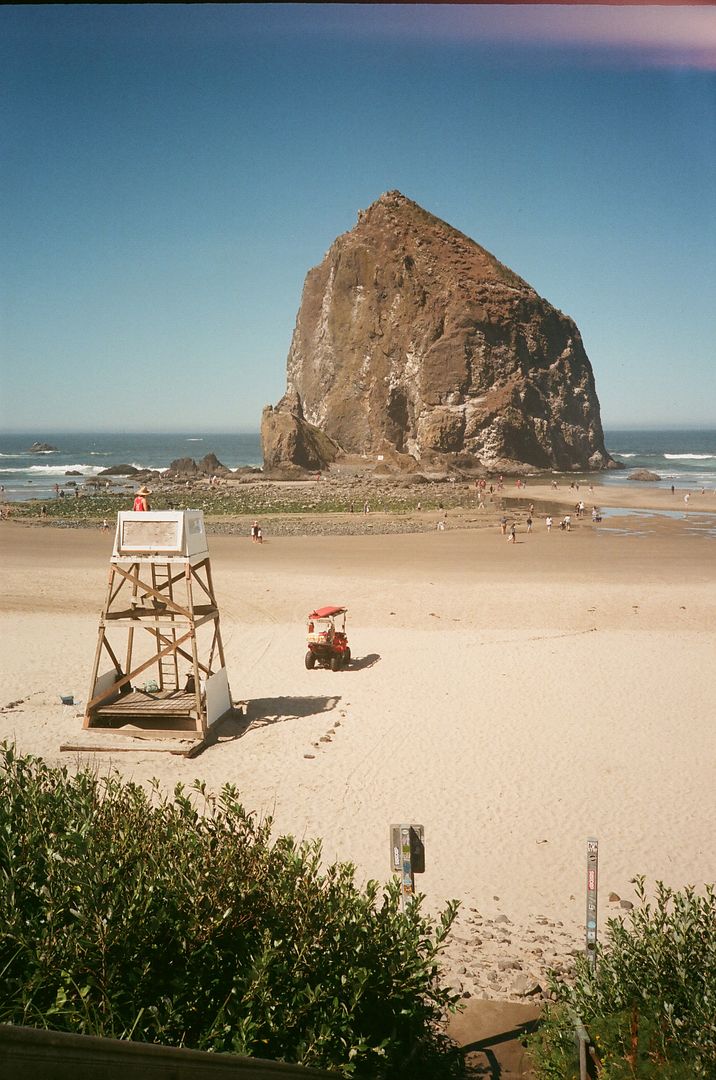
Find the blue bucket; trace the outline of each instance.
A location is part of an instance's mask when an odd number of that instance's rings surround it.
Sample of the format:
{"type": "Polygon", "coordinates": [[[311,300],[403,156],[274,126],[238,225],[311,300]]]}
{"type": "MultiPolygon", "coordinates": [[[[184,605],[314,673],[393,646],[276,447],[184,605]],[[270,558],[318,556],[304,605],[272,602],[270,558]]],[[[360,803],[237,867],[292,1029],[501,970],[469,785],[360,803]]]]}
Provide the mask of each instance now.
{"type": "Polygon", "coordinates": [[[61,703],[64,705],[74,705],[74,694],[68,695],[61,695],[61,703]]]}

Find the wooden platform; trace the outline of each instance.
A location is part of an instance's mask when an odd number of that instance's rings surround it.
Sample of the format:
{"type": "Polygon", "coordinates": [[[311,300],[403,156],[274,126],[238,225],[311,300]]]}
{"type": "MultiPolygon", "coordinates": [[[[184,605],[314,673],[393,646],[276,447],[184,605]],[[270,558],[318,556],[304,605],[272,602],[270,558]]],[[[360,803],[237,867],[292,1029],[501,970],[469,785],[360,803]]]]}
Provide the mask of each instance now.
{"type": "Polygon", "coordinates": [[[132,718],[150,718],[164,721],[175,718],[189,718],[196,713],[196,694],[176,690],[164,691],[148,691],[135,690],[120,696],[107,704],[99,706],[91,712],[94,719],[100,720],[109,719],[126,723],[132,718]]]}

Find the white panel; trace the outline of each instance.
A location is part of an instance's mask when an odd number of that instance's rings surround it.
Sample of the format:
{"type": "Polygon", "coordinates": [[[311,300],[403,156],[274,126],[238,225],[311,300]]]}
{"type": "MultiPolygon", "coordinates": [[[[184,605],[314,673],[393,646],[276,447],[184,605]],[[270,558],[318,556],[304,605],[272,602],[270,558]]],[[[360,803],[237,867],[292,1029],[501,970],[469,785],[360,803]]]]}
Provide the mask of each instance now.
{"type": "Polygon", "coordinates": [[[206,682],[206,698],[207,722],[209,726],[232,708],[226,668],[222,668],[211,676],[206,682]]]}
{"type": "Polygon", "coordinates": [[[145,512],[123,511],[118,514],[113,557],[114,562],[126,562],[133,556],[182,556],[187,558],[208,554],[203,514],[200,510],[180,511],[151,511],[145,512]]]}

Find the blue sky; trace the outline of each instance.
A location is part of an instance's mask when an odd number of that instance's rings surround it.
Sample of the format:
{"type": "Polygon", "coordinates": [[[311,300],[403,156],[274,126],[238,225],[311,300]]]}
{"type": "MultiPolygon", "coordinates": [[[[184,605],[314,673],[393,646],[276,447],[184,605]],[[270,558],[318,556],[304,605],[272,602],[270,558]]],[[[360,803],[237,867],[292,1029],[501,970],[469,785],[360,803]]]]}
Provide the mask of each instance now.
{"type": "Polygon", "coordinates": [[[256,430],[263,404],[276,402],[285,389],[285,363],[306,272],[379,194],[394,187],[477,240],[577,322],[593,365],[605,427],[716,424],[716,8],[386,5],[18,6],[0,8],[0,425],[6,430],[256,430]]]}

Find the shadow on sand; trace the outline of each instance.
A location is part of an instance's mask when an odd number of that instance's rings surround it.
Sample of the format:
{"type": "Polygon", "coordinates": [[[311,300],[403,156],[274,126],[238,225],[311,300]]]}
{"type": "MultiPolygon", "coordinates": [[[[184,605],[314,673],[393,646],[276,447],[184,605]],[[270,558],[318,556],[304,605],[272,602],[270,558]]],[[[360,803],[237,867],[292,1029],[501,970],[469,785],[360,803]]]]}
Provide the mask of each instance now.
{"type": "Polygon", "coordinates": [[[380,661],[381,657],[379,654],[372,653],[362,657],[353,657],[347,670],[350,671],[357,671],[364,670],[373,666],[380,661]]]}
{"type": "Polygon", "coordinates": [[[220,742],[239,738],[246,734],[249,728],[257,728],[316,715],[333,710],[341,699],[335,695],[329,696],[313,696],[295,697],[289,696],[251,700],[245,704],[243,714],[236,711],[221,722],[218,735],[220,742]]]}

